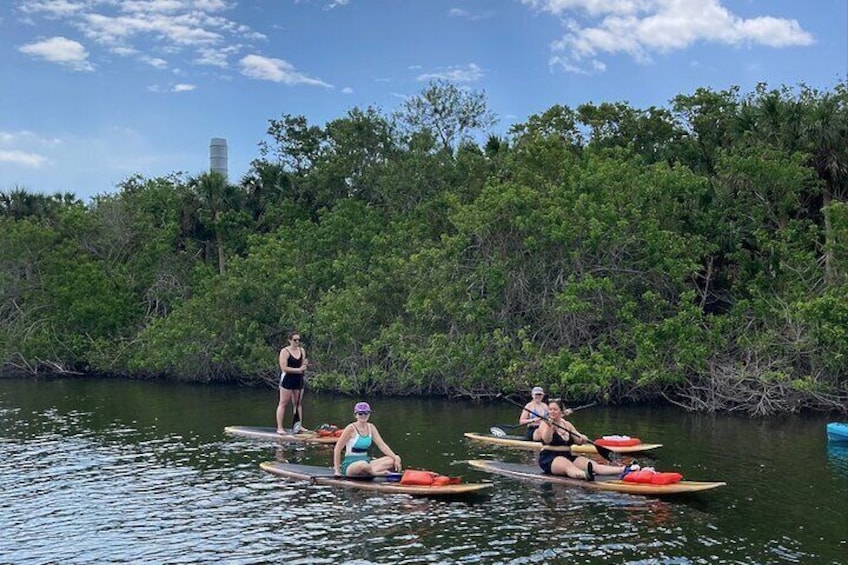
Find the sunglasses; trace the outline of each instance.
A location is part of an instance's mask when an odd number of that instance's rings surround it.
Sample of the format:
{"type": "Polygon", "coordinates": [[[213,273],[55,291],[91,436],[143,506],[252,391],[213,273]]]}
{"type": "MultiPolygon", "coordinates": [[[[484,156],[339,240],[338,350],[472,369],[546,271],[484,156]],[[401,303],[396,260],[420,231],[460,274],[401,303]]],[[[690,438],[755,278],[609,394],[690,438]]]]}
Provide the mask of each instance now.
{"type": "Polygon", "coordinates": [[[294,342],[299,342],[300,340],[300,338],[294,338],[290,340],[294,342]]]}
{"type": "Polygon", "coordinates": [[[370,412],[355,412],[355,415],[358,416],[366,416],[370,415],[370,412]]]}

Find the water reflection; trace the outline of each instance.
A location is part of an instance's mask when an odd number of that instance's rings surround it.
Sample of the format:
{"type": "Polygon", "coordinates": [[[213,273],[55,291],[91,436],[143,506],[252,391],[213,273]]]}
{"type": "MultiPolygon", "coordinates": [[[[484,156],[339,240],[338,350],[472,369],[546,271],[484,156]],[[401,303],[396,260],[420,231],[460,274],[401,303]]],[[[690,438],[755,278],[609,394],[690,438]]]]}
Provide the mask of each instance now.
{"type": "MultiPolygon", "coordinates": [[[[848,493],[848,452],[824,446],[824,439],[810,440],[822,422],[791,417],[765,422],[725,417],[689,415],[666,409],[595,409],[581,413],[580,429],[616,429],[666,444],[662,450],[639,459],[667,470],[680,470],[688,479],[727,480],[730,486],[703,496],[668,500],[528,483],[478,473],[462,462],[471,457],[533,463],[532,453],[469,444],[460,432],[485,429],[491,423],[514,417],[513,409],[433,401],[381,399],[381,430],[390,444],[402,448],[405,464],[463,476],[466,481],[493,480],[496,488],[483,500],[442,501],[337,488],[283,479],[259,470],[259,461],[274,460],[330,466],[330,447],[260,442],[223,436],[224,425],[266,425],[273,414],[267,391],[112,381],[0,382],[0,561],[12,563],[180,562],[201,563],[497,563],[841,563],[846,555],[845,504],[848,493]],[[787,452],[809,464],[802,466],[785,465],[787,452]],[[402,415],[407,429],[392,426],[392,415],[402,415]]],[[[346,421],[350,400],[313,395],[310,411],[328,421],[346,421]]]]}
{"type": "Polygon", "coordinates": [[[828,444],[827,449],[828,464],[830,468],[843,477],[848,478],[848,444],[841,444],[833,442],[828,444]]]}

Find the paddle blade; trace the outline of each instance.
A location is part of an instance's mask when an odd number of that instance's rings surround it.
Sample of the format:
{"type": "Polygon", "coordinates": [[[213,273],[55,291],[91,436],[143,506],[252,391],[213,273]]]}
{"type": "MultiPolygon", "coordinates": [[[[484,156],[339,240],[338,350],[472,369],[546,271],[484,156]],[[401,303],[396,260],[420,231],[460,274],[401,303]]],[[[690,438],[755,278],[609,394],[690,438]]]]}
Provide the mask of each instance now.
{"type": "Polygon", "coordinates": [[[618,454],[615,452],[602,446],[590,441],[590,442],[596,449],[599,455],[604,458],[610,461],[614,459],[618,458],[618,454]]]}
{"type": "Polygon", "coordinates": [[[502,438],[507,436],[507,433],[505,431],[498,427],[491,427],[490,430],[491,435],[496,436],[494,437],[502,438]]]}

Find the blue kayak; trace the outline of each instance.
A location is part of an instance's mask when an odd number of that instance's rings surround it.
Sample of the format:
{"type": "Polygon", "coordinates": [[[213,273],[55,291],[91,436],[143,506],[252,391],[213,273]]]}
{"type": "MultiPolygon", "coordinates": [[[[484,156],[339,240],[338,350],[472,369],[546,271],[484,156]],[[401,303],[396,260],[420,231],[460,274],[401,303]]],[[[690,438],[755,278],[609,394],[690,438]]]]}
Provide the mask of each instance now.
{"type": "Polygon", "coordinates": [[[848,422],[832,422],[827,424],[827,432],[828,440],[834,442],[843,442],[848,443],[848,422]]]}

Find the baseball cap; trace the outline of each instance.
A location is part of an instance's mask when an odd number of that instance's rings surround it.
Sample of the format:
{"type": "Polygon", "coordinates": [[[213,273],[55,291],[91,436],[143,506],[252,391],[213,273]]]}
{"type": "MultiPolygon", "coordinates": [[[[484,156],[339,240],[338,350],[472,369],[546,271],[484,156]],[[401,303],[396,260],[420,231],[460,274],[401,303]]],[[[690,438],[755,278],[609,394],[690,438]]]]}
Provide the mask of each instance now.
{"type": "Polygon", "coordinates": [[[366,402],[359,402],[355,404],[354,409],[354,413],[361,412],[365,412],[370,413],[371,409],[370,405],[366,402]]]}
{"type": "Polygon", "coordinates": [[[543,388],[536,386],[538,387],[534,387],[531,392],[532,392],[533,395],[540,394],[544,394],[544,392],[543,388]]]}

